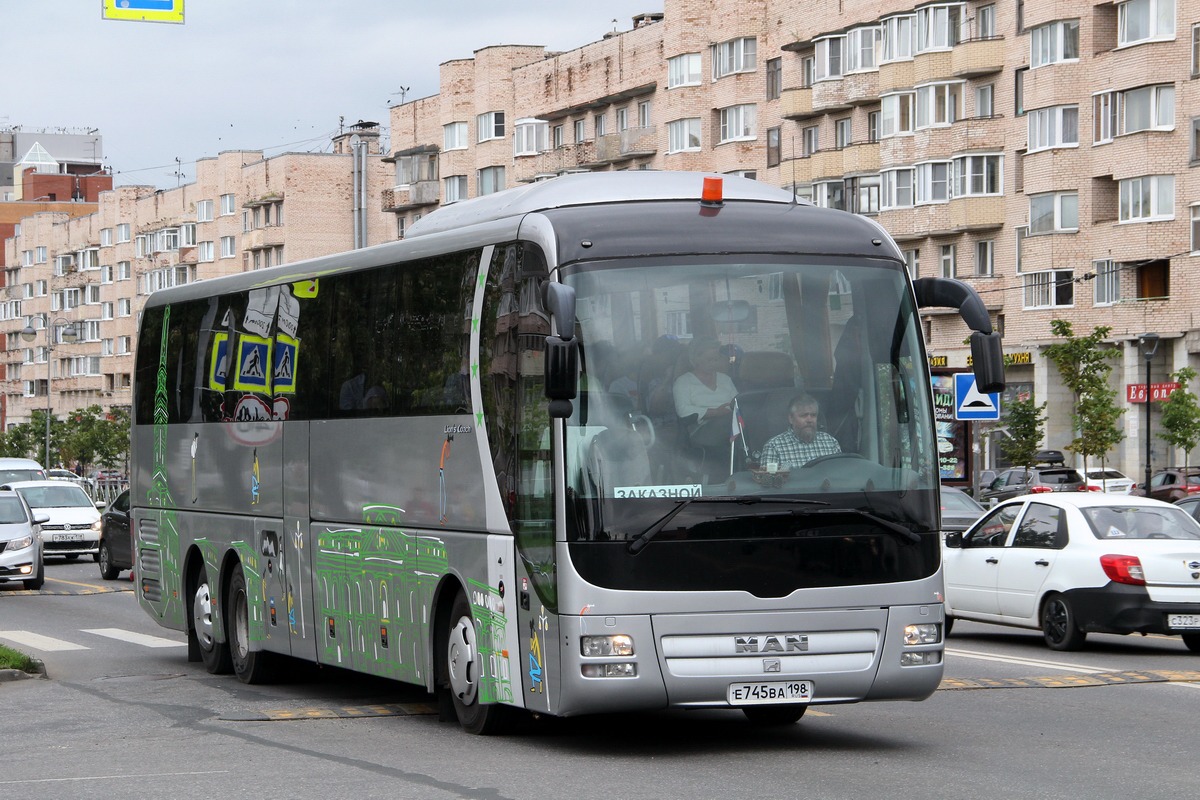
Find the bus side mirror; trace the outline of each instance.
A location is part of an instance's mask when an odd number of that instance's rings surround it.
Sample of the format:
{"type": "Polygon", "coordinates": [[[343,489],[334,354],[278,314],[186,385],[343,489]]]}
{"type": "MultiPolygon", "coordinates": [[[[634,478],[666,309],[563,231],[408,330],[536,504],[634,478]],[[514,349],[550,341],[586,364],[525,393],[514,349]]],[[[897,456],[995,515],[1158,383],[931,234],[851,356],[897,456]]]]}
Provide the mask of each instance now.
{"type": "Polygon", "coordinates": [[[972,357],[972,366],[977,387],[981,393],[992,393],[1002,391],[1005,387],[1004,365],[1001,338],[998,332],[984,333],[975,330],[970,336],[970,342],[972,357]]]}
{"type": "Polygon", "coordinates": [[[560,283],[547,281],[542,286],[543,304],[554,322],[557,334],[545,338],[544,366],[545,394],[549,401],[549,413],[552,418],[568,418],[573,410],[571,401],[577,396],[578,356],[578,340],[574,338],[576,298],[573,288],[560,283]]]}

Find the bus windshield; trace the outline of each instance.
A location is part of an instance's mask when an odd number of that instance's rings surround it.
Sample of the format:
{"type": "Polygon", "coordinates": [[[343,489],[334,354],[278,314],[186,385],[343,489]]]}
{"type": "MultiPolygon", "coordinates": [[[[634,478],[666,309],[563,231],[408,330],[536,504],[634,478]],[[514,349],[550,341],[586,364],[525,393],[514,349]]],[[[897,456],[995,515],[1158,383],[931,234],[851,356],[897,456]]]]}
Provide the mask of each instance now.
{"type": "Polygon", "coordinates": [[[564,446],[570,541],[643,541],[656,525],[669,528],[671,537],[743,538],[771,535],[771,518],[805,519],[809,531],[829,523],[842,534],[861,526],[880,536],[936,530],[937,453],[919,331],[904,269],[894,261],[758,256],[748,257],[699,257],[594,263],[566,270],[564,280],[575,288],[582,355],[580,393],[566,426],[564,446]]]}

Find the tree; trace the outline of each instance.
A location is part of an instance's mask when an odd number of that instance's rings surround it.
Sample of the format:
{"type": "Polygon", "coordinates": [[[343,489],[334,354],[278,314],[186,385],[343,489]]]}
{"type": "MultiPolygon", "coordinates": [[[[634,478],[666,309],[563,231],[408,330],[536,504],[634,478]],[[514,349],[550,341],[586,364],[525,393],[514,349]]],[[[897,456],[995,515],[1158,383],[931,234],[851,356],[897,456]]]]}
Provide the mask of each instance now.
{"type": "Polygon", "coordinates": [[[1156,434],[1173,447],[1183,449],[1185,453],[1185,465],[1190,461],[1190,453],[1200,442],[1200,407],[1195,394],[1188,390],[1189,383],[1197,376],[1197,372],[1189,367],[1184,367],[1170,376],[1180,384],[1180,388],[1174,390],[1162,404],[1160,426],[1162,430],[1156,434]]]}
{"type": "Polygon", "coordinates": [[[85,468],[94,464],[111,467],[123,462],[130,444],[130,423],[128,411],[121,409],[113,409],[106,411],[99,405],[93,405],[84,409],[73,412],[69,421],[69,429],[64,441],[63,452],[73,461],[77,461],[85,468]]]}
{"type": "Polygon", "coordinates": [[[1043,437],[1044,414],[1047,404],[1036,405],[1033,398],[1011,402],[1005,414],[1005,424],[1007,428],[1008,437],[1000,443],[1000,447],[1004,454],[1013,464],[1022,466],[1028,471],[1036,462],[1036,454],[1040,450],[1043,437]]]}
{"type": "Polygon", "coordinates": [[[1044,348],[1045,355],[1055,364],[1064,383],[1074,395],[1072,414],[1074,438],[1065,448],[1083,457],[1085,468],[1089,456],[1103,456],[1125,437],[1118,424],[1123,410],[1116,405],[1116,392],[1109,387],[1108,379],[1113,367],[1110,361],[1120,356],[1116,348],[1106,345],[1105,341],[1111,329],[1107,326],[1096,326],[1090,335],[1082,337],[1075,335],[1071,323],[1065,320],[1051,320],[1051,332],[1062,340],[1044,348]]]}

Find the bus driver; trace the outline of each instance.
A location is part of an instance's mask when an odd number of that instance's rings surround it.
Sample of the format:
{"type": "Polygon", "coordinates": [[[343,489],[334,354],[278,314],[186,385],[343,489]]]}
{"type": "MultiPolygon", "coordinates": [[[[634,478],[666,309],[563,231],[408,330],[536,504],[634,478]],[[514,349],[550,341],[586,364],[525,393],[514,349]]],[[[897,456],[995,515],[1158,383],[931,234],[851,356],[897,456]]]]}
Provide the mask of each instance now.
{"type": "Polygon", "coordinates": [[[839,441],[831,435],[817,428],[819,403],[809,394],[803,393],[794,397],[789,405],[788,417],[790,429],[773,437],[763,446],[760,464],[778,464],[779,469],[784,470],[801,466],[818,457],[841,453],[839,441]]]}

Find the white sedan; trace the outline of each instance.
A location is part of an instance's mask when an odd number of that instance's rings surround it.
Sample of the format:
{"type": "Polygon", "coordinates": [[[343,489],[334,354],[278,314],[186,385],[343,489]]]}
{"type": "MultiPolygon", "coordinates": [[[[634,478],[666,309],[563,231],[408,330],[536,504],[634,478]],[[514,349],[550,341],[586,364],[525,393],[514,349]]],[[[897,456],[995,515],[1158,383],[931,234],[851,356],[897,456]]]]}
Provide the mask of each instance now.
{"type": "Polygon", "coordinates": [[[1093,468],[1085,471],[1085,478],[1089,486],[1095,487],[1099,490],[1108,493],[1127,495],[1131,493],[1135,485],[1133,480],[1117,470],[1109,468],[1093,468]]]}
{"type": "Polygon", "coordinates": [[[1042,630],[1046,645],[1055,650],[1080,650],[1088,632],[1176,634],[1192,652],[1200,652],[1200,523],[1179,507],[1147,498],[1097,493],[1058,493],[1021,496],[999,504],[963,533],[947,534],[943,551],[948,631],[955,618],[1042,630]]]}

